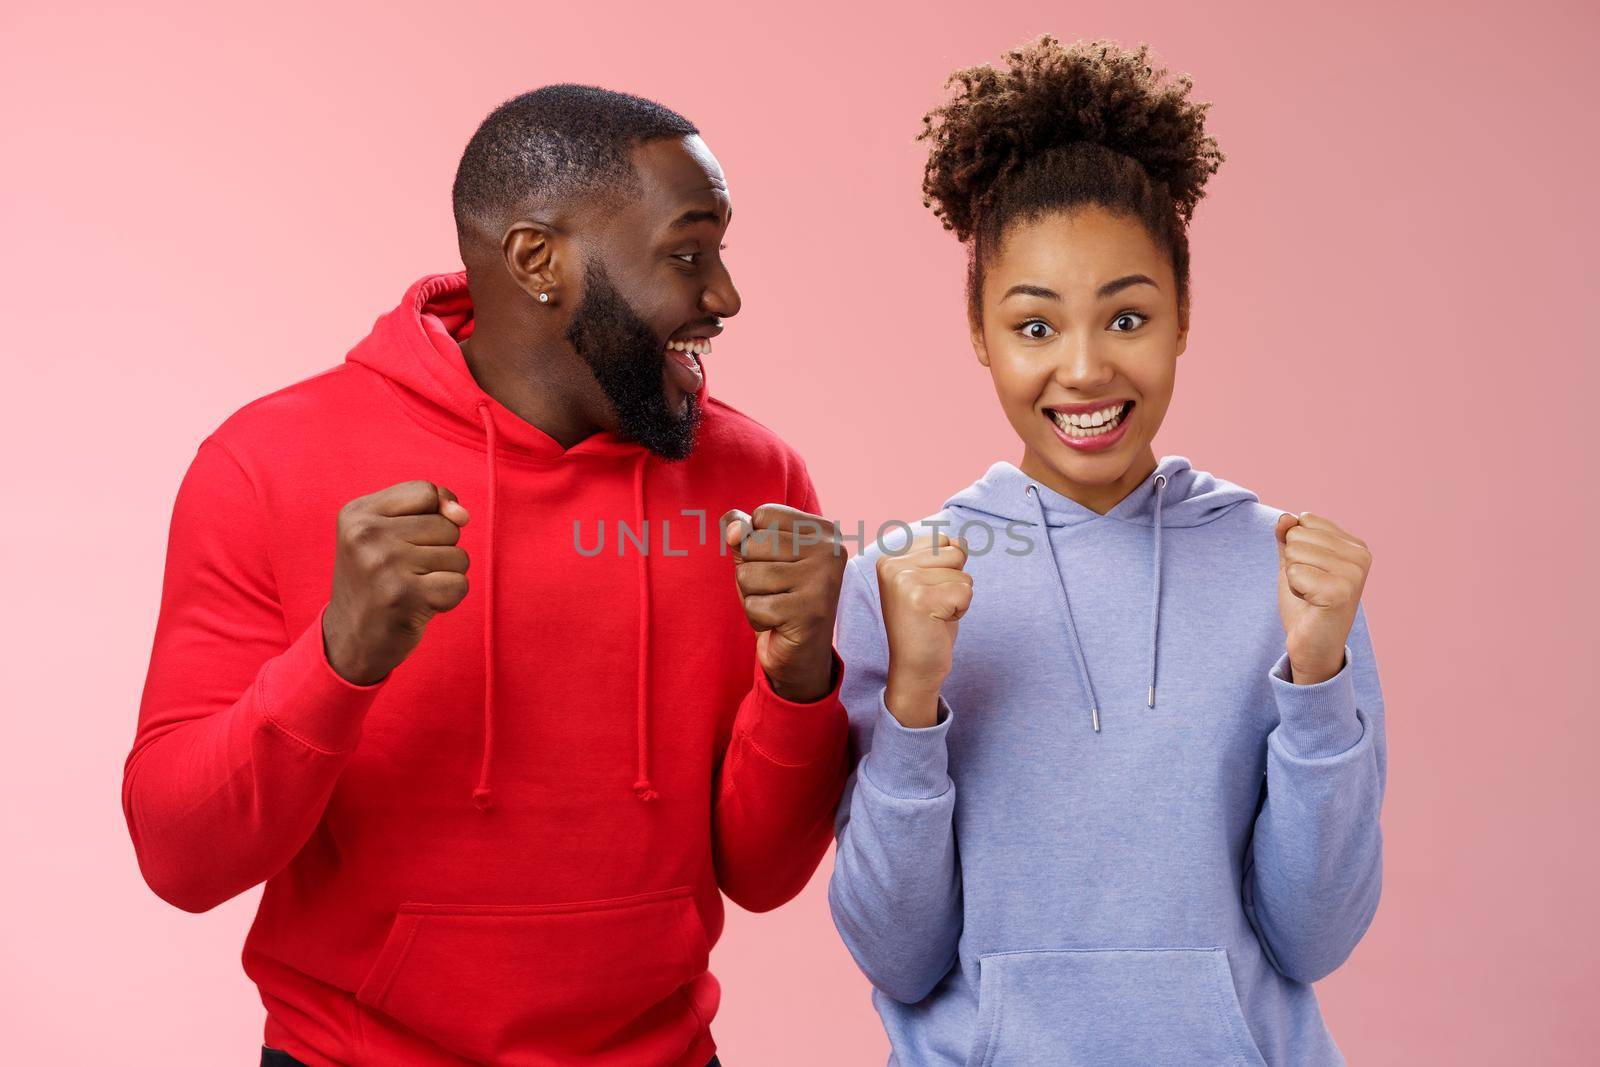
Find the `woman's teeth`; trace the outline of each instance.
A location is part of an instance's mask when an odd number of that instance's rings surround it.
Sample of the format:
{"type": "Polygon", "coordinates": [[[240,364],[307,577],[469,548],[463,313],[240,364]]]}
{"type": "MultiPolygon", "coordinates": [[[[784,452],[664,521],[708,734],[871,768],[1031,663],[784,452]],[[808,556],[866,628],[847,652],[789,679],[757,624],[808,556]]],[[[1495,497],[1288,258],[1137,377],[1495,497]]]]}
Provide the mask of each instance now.
{"type": "Polygon", "coordinates": [[[1079,414],[1066,414],[1052,409],[1047,412],[1059,428],[1069,437],[1090,437],[1099,436],[1112,431],[1119,425],[1125,405],[1117,404],[1094,412],[1079,414]]]}
{"type": "Polygon", "coordinates": [[[690,353],[703,356],[710,353],[712,349],[710,338],[679,341],[669,341],[666,346],[670,350],[690,353]]]}

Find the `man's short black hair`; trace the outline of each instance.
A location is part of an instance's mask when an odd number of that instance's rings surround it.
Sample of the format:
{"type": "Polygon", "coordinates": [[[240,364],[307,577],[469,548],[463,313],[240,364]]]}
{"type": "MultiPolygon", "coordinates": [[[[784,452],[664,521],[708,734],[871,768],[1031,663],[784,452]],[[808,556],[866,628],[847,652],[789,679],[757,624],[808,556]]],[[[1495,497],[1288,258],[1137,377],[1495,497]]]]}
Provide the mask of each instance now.
{"type": "Polygon", "coordinates": [[[542,87],[504,102],[487,116],[466,146],[453,184],[453,208],[459,238],[465,241],[475,222],[491,223],[533,194],[562,200],[583,197],[610,187],[626,187],[634,178],[629,154],[636,145],[659,138],[689,136],[700,132],[687,119],[658,103],[630,94],[590,86],[564,83],[542,87]]]}

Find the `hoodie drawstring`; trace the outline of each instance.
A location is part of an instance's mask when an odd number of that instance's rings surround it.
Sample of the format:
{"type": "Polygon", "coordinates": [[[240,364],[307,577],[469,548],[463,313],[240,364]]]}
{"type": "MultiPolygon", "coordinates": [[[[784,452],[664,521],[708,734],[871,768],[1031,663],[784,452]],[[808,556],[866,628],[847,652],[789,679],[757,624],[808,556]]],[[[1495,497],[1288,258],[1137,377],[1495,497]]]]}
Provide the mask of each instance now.
{"type": "MultiPolygon", "coordinates": [[[[497,435],[490,404],[480,400],[476,406],[486,434],[487,524],[484,576],[485,621],[483,634],[485,689],[483,712],[483,747],[479,780],[472,793],[472,800],[480,811],[488,811],[495,805],[491,779],[494,744],[494,562],[497,503],[496,467],[497,435]]],[[[639,611],[638,660],[636,702],[637,776],[632,789],[639,800],[650,803],[659,797],[649,777],[648,679],[650,604],[648,565],[648,534],[645,526],[644,489],[649,452],[641,451],[635,468],[634,493],[636,518],[647,549],[638,552],[639,611]]]]}
{"type": "Polygon", "coordinates": [[[635,471],[634,491],[636,516],[646,548],[638,553],[639,612],[638,657],[636,703],[637,778],[632,790],[640,801],[649,802],[657,800],[659,796],[649,778],[648,673],[650,622],[650,602],[648,568],[648,530],[645,517],[644,482],[650,452],[641,450],[635,471]]]}
{"type": "MultiPolygon", "coordinates": [[[[1037,486],[1030,482],[1023,491],[1032,497],[1037,511],[1044,552],[1054,572],[1068,631],[1090,707],[1092,728],[1097,733],[1101,729],[1098,703],[1070,607],[1070,601],[1064,576],[1051,545],[1043,502],[1037,486]]],[[[1161,588],[1162,491],[1167,483],[1166,474],[1158,473],[1154,480],[1154,549],[1150,670],[1148,693],[1148,707],[1154,707],[1157,657],[1157,638],[1161,588]]]]}
{"type": "Polygon", "coordinates": [[[1154,571],[1151,610],[1150,669],[1147,706],[1153,708],[1155,704],[1157,656],[1157,636],[1160,606],[1161,584],[1162,514],[1163,490],[1168,478],[1164,473],[1156,474],[1154,482],[1154,571]]]}
{"type": "Polygon", "coordinates": [[[483,710],[483,731],[482,760],[479,780],[472,794],[472,800],[479,810],[487,812],[493,805],[494,801],[490,780],[493,751],[494,665],[494,577],[493,568],[495,543],[497,438],[494,420],[488,403],[480,400],[476,406],[486,432],[486,460],[488,504],[486,520],[487,526],[484,577],[485,621],[483,635],[485,690],[483,710]]]}
{"type": "Polygon", "coordinates": [[[1056,588],[1060,591],[1063,612],[1079,668],[1079,676],[1082,680],[1091,706],[1091,723],[1095,732],[1100,732],[1100,721],[1097,701],[1070,608],[1070,603],[1065,581],[1051,544],[1042,499],[1037,487],[1031,483],[1025,488],[1025,493],[1032,496],[1037,509],[1044,554],[1052,566],[1056,579],[1056,588]]]}

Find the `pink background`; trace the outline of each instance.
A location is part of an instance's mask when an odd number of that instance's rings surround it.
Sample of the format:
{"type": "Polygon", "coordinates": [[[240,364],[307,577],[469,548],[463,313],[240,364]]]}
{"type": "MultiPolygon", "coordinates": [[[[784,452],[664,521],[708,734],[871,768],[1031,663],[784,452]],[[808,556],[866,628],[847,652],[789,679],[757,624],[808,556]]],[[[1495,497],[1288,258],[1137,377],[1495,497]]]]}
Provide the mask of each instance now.
{"type": "MultiPolygon", "coordinates": [[[[1597,729],[1593,694],[1595,361],[1594,86],[1596,16],[1587,4],[1354,3],[1289,15],[1278,4],[1098,3],[960,4],[649,5],[605,15],[596,4],[278,3],[241,15],[230,5],[8,5],[0,20],[4,144],[5,450],[9,489],[0,899],[0,1044],[9,1063],[253,1064],[263,1012],[237,961],[257,891],[198,917],[165,906],[139,880],[117,796],[152,635],[171,498],[199,439],[244,402],[333,364],[417,274],[456,267],[448,197],[455,160],[477,121],[500,99],[553,80],[591,81],[659,98],[700,124],[728,172],[737,209],[728,255],[746,304],[710,359],[716,392],[779,431],[807,456],[829,515],[847,521],[920,516],[1017,447],[963,335],[959,248],[920,204],[919,122],[952,67],[990,59],[1037,32],[1150,41],[1173,66],[1192,71],[1228,158],[1194,225],[1196,324],[1158,451],[1179,453],[1285,509],[1322,511],[1369,540],[1377,558],[1365,597],[1387,690],[1392,758],[1384,901],[1369,936],[1319,993],[1340,1044],[1356,1064],[1594,1062],[1597,729]]],[[[713,962],[726,987],[716,1031],[730,1066],[881,1063],[886,1047],[862,979],[834,934],[823,894],[830,859],[798,902],[766,917],[733,911],[713,962]]]]}

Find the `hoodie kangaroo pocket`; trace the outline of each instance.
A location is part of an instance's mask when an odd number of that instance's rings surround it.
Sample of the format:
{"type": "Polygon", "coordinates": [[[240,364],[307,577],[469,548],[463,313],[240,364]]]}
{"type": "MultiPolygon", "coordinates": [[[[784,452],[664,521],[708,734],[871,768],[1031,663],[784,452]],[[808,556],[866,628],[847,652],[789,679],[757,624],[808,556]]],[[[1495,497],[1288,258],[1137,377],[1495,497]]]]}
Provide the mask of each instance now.
{"type": "Polygon", "coordinates": [[[1113,1065],[1245,1065],[1263,1067],[1265,1062],[1250,1036],[1231,977],[1224,948],[1183,949],[1071,950],[991,953],[980,956],[978,1022],[968,1067],[1109,1067],[1113,1065]]]}
{"type": "Polygon", "coordinates": [[[538,905],[401,905],[380,954],[355,994],[357,1001],[453,1052],[481,1062],[502,1062],[514,1053],[549,1055],[551,1064],[621,1049],[635,1039],[687,1048],[701,1029],[685,987],[708,968],[710,946],[687,886],[608,900],[538,905]]]}

